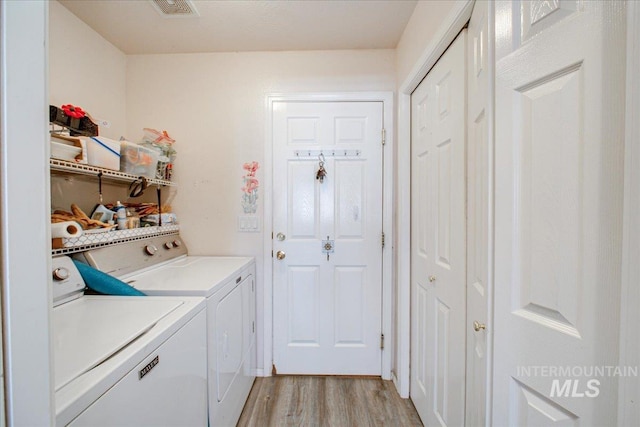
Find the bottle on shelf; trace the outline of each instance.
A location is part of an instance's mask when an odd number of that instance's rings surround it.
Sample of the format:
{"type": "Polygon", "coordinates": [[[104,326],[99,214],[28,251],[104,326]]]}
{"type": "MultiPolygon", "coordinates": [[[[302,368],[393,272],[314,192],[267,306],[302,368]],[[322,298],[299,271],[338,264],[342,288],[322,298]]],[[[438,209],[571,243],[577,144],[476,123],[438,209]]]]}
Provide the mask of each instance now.
{"type": "Polygon", "coordinates": [[[122,205],[120,201],[117,201],[117,202],[114,209],[116,213],[117,221],[117,228],[118,230],[122,230],[127,229],[127,222],[126,209],[124,205],[122,205]]]}

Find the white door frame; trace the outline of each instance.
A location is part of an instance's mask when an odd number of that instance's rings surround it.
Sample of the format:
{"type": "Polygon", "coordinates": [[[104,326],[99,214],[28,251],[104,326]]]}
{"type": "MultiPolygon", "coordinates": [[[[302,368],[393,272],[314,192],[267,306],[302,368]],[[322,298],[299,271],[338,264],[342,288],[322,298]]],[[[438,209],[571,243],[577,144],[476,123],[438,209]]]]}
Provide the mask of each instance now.
{"type": "Polygon", "coordinates": [[[269,94],[266,99],[267,116],[264,158],[265,193],[264,208],[264,284],[263,297],[264,327],[263,331],[264,351],[264,369],[257,375],[270,376],[273,363],[273,279],[272,256],[273,208],[272,200],[273,188],[272,178],[273,168],[272,152],[273,148],[273,103],[278,102],[294,101],[303,102],[347,102],[383,102],[383,127],[386,133],[386,142],[384,146],[383,167],[383,229],[387,243],[382,253],[382,330],[386,344],[382,354],[382,365],[381,370],[383,379],[391,379],[391,356],[393,339],[392,320],[392,304],[394,237],[394,209],[394,137],[395,133],[394,122],[394,99],[392,92],[346,92],[342,93],[321,93],[269,94]]]}
{"type": "Polygon", "coordinates": [[[45,214],[50,211],[48,108],[48,2],[4,2],[0,3],[0,81],[0,236],[2,309],[4,386],[5,418],[0,419],[0,424],[15,425],[55,425],[53,358],[50,331],[52,305],[51,290],[51,241],[49,217],[45,214]]]}
{"type": "Polygon", "coordinates": [[[410,312],[410,260],[411,248],[410,244],[411,180],[411,172],[409,166],[411,162],[411,94],[470,19],[475,0],[458,0],[452,10],[443,20],[431,43],[426,48],[399,89],[398,112],[398,147],[397,151],[398,163],[397,231],[397,323],[396,327],[397,341],[396,360],[397,370],[394,380],[401,397],[408,398],[410,385],[410,327],[411,323],[410,312]]]}
{"type": "MultiPolygon", "coordinates": [[[[637,72],[640,66],[640,5],[634,2],[627,2],[627,59],[626,102],[625,169],[623,236],[620,341],[620,366],[640,366],[640,340],[636,326],[640,323],[640,314],[637,309],[640,304],[640,267],[637,262],[640,250],[640,124],[637,120],[640,110],[640,77],[637,72]]],[[[640,403],[636,400],[640,392],[640,381],[636,376],[620,377],[618,411],[618,425],[631,425],[640,418],[640,403]]]]}

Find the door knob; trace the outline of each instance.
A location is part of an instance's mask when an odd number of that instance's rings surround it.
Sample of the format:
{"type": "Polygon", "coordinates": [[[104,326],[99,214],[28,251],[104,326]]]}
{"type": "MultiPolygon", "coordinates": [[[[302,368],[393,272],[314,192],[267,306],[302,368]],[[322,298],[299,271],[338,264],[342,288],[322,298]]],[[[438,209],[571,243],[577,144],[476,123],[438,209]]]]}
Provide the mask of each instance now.
{"type": "Polygon", "coordinates": [[[276,256],[278,260],[283,260],[286,256],[285,252],[283,251],[277,251],[276,256]]]}
{"type": "Polygon", "coordinates": [[[479,323],[478,321],[474,321],[473,324],[474,331],[478,332],[478,331],[482,330],[486,330],[486,325],[484,324],[479,323]]]}
{"type": "Polygon", "coordinates": [[[429,276],[429,279],[428,277],[429,282],[435,282],[436,280],[436,276],[429,276]]]}

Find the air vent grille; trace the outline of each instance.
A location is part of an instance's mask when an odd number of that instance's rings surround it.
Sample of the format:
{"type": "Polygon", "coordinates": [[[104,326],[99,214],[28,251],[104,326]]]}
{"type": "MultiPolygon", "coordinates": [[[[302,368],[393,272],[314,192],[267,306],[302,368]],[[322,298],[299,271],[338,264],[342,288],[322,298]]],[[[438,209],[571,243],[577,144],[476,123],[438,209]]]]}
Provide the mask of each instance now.
{"type": "Polygon", "coordinates": [[[199,15],[192,1],[188,0],[150,0],[162,17],[194,17],[199,15]]]}

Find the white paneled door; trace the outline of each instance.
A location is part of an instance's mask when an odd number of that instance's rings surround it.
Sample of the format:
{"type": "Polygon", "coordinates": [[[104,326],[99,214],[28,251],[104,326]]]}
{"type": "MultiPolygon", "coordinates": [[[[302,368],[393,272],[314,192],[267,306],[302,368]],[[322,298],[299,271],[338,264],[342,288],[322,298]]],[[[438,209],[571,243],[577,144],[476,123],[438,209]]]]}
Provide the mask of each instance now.
{"type": "Polygon", "coordinates": [[[278,374],[381,375],[382,218],[383,102],[303,102],[281,101],[273,104],[273,191],[274,365],[278,374]],[[326,174],[321,181],[317,177],[321,160],[326,174]]]}
{"type": "Polygon", "coordinates": [[[467,426],[477,427],[490,425],[490,415],[487,409],[489,398],[487,391],[490,383],[491,335],[492,326],[490,313],[492,270],[492,233],[493,219],[492,210],[493,190],[492,172],[493,163],[492,128],[492,105],[493,95],[491,91],[492,65],[489,58],[493,48],[493,38],[490,31],[489,22],[493,8],[493,3],[486,1],[476,1],[468,27],[467,58],[468,62],[467,77],[467,259],[467,318],[466,327],[467,349],[466,392],[466,411],[465,422],[467,426]]]}
{"type": "Polygon", "coordinates": [[[464,30],[439,60],[412,95],[411,177],[411,301],[411,397],[417,410],[425,425],[460,426],[464,424],[465,372],[465,273],[466,269],[465,224],[465,142],[466,30],[464,30]]]}
{"type": "Polygon", "coordinates": [[[612,1],[522,1],[496,2],[495,227],[495,312],[493,424],[497,425],[538,426],[595,426],[616,425],[618,377],[624,373],[606,369],[618,365],[618,343],[621,267],[625,73],[625,2],[612,1]]]}

